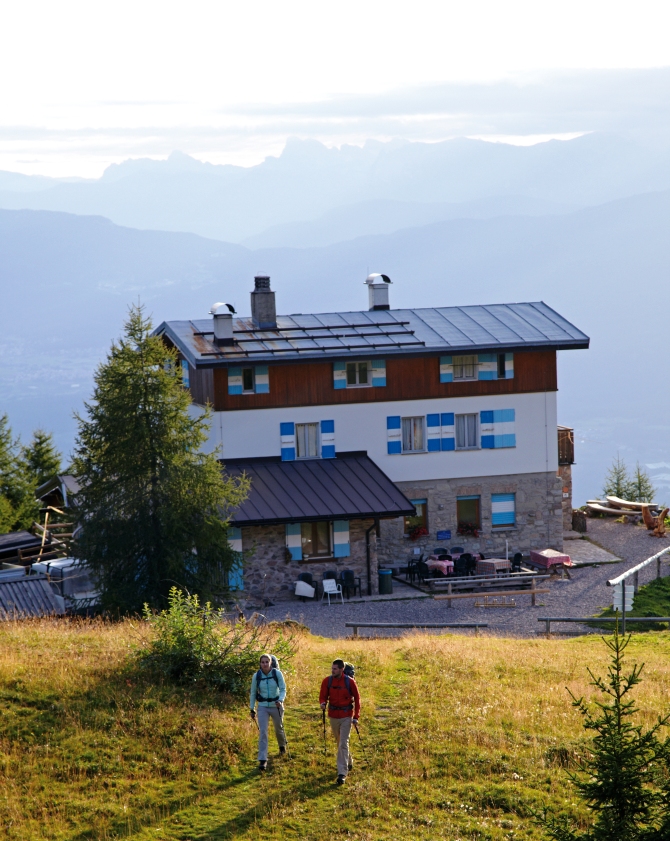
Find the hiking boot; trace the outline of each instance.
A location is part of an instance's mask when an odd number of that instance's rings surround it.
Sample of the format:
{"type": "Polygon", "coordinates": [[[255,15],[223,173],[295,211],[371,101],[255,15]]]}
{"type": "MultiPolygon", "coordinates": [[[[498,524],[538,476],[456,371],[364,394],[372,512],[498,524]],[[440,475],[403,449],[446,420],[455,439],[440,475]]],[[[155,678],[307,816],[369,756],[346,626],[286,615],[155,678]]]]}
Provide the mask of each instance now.
{"type": "Polygon", "coordinates": [[[344,784],[346,780],[346,776],[342,774],[339,774],[337,778],[337,785],[342,785],[344,784]]]}
{"type": "Polygon", "coordinates": [[[260,760],[258,765],[258,769],[261,773],[267,770],[267,760],[260,760]]]}
{"type": "Polygon", "coordinates": [[[286,754],[286,750],[287,750],[285,745],[283,745],[279,747],[279,751],[280,755],[282,755],[286,754]]]}
{"type": "Polygon", "coordinates": [[[354,763],[353,757],[349,756],[348,763],[348,770],[350,773],[353,769],[354,763]]]}

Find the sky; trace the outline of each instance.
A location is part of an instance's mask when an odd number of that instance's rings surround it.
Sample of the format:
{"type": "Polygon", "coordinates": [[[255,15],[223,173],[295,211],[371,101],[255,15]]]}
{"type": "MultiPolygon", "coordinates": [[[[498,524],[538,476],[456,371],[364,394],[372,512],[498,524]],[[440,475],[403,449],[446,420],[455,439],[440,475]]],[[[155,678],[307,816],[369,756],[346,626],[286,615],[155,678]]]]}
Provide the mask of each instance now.
{"type": "MultiPolygon", "coordinates": [[[[98,177],[107,165],[132,157],[165,157],[175,148],[212,163],[251,165],[281,150],[288,136],[313,137],[333,146],[375,139],[441,140],[462,134],[527,143],[611,126],[592,101],[608,103],[626,96],[612,71],[623,69],[654,70],[670,66],[667,3],[645,0],[624,2],[593,0],[505,0],[382,2],[361,0],[327,3],[257,0],[253,3],[171,0],[101,0],[97,2],[27,0],[4,6],[0,20],[0,169],[59,177],[98,177]],[[565,90],[590,93],[577,110],[559,111],[565,90]],[[554,117],[543,112],[548,80],[554,85],[554,117]],[[519,104],[518,119],[509,119],[509,101],[519,104]]],[[[650,85],[661,100],[668,88],[667,73],[650,85]]]]}

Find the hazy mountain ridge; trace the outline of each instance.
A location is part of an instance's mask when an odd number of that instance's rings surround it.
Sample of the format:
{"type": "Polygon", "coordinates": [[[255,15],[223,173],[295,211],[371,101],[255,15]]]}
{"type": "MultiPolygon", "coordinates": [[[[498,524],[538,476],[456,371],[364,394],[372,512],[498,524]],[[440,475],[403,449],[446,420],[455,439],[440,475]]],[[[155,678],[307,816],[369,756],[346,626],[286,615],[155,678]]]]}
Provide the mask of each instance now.
{"type": "Polygon", "coordinates": [[[119,224],[142,229],[186,231],[225,241],[240,242],[277,225],[312,220],[338,207],[379,200],[420,203],[460,203],[511,195],[580,207],[650,190],[670,188],[670,160],[664,148],[649,148],[615,135],[593,133],[570,141],[551,141],[530,146],[515,146],[461,138],[438,143],[368,142],[363,147],[347,146],[329,149],[316,141],[290,140],[279,157],[270,157],[255,167],[219,166],[201,163],[177,152],[165,161],[137,160],[110,167],[101,179],[52,184],[46,190],[8,189],[0,176],[0,207],[7,209],[40,209],[106,217],[119,224]]]}

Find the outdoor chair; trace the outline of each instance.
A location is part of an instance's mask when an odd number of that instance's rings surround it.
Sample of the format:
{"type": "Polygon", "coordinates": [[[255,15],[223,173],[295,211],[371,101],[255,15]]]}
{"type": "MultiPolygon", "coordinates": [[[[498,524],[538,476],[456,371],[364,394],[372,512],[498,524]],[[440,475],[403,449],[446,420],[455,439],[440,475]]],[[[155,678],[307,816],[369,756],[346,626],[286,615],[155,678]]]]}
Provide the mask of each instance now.
{"type": "Polygon", "coordinates": [[[454,560],[454,576],[461,577],[467,575],[467,558],[462,555],[454,560]]]}
{"type": "Polygon", "coordinates": [[[326,570],[323,575],[323,580],[330,579],[337,580],[337,571],[335,570],[326,570]]]}
{"type": "Polygon", "coordinates": [[[417,575],[419,584],[422,584],[426,579],[430,578],[430,570],[424,561],[420,560],[417,564],[417,575]]]}
{"type": "Polygon", "coordinates": [[[321,602],[327,595],[329,607],[331,603],[330,600],[331,594],[335,597],[340,596],[342,604],[344,603],[342,590],[342,586],[334,579],[324,577],[322,584],[323,590],[321,602]]]}
{"type": "Polygon", "coordinates": [[[451,547],[450,552],[450,553],[453,557],[454,554],[463,554],[465,551],[464,547],[456,546],[455,547],[451,547]]]}
{"type": "MultiPolygon", "coordinates": [[[[299,582],[304,582],[315,589],[315,594],[318,595],[318,591],[315,582],[314,582],[312,573],[305,572],[299,574],[298,579],[299,582]]],[[[304,603],[306,600],[306,596],[299,596],[304,603]]]]}
{"type": "Polygon", "coordinates": [[[357,588],[359,593],[362,598],[361,583],[361,578],[356,576],[355,575],[353,570],[346,569],[341,572],[340,583],[348,599],[352,590],[355,598],[357,588]]]}
{"type": "Polygon", "coordinates": [[[452,561],[453,559],[451,555],[446,553],[447,552],[443,552],[438,556],[438,560],[443,561],[452,561]]]}
{"type": "Polygon", "coordinates": [[[511,563],[511,572],[521,572],[522,554],[518,551],[514,556],[511,563]]]}

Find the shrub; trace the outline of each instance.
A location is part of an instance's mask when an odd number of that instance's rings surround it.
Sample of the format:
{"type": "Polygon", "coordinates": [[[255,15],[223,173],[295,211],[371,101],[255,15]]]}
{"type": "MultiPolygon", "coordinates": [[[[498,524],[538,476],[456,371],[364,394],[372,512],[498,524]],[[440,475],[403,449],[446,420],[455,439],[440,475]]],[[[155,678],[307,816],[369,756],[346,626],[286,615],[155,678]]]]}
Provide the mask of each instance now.
{"type": "Polygon", "coordinates": [[[209,602],[201,606],[197,595],[185,594],[176,587],[172,587],[168,596],[169,608],[160,612],[153,612],[145,604],[144,617],[152,631],[137,653],[138,665],[171,682],[183,685],[201,682],[233,694],[243,694],[248,688],[251,675],[258,667],[260,655],[265,651],[272,651],[282,665],[295,654],[294,634],[274,625],[267,629],[241,621],[231,626],[224,618],[221,610],[214,609],[209,602]]]}

